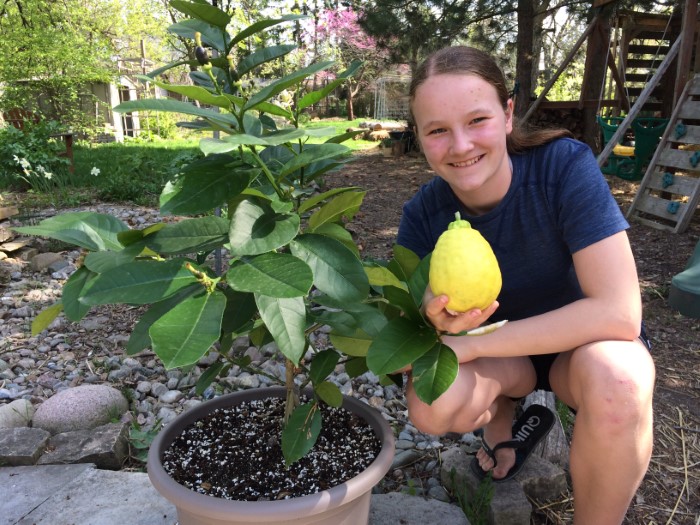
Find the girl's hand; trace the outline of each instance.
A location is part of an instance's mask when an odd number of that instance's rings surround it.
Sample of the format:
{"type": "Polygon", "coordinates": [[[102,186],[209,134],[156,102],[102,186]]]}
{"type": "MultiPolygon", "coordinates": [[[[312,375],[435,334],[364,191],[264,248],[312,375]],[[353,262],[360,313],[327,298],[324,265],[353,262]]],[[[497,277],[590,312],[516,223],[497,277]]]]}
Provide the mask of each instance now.
{"type": "Polygon", "coordinates": [[[428,319],[438,331],[453,334],[458,334],[463,331],[470,330],[479,326],[488,320],[498,307],[499,303],[495,300],[486,310],[481,310],[477,308],[461,313],[454,314],[447,311],[446,306],[449,301],[448,296],[442,295],[435,297],[429,287],[426,290],[423,301],[425,314],[428,319]]]}

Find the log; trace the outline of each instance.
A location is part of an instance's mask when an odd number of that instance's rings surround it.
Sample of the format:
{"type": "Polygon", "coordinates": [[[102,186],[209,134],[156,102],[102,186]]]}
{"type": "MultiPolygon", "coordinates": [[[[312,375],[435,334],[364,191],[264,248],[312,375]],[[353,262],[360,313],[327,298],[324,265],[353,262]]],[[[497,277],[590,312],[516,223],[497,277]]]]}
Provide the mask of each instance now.
{"type": "Polygon", "coordinates": [[[556,401],[554,393],[541,390],[537,390],[528,395],[524,401],[523,410],[532,404],[537,404],[545,406],[554,412],[557,416],[554,425],[552,429],[544,440],[538,444],[533,453],[552,463],[558,465],[565,470],[568,470],[569,460],[569,444],[561,422],[556,409],[556,401]]]}

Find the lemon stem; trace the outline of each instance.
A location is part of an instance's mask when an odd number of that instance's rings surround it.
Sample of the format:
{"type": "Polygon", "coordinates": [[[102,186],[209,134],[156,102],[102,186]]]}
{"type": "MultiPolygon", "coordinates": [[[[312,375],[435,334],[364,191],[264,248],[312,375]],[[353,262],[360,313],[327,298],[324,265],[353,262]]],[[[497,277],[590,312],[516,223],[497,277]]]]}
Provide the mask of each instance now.
{"type": "Polygon", "coordinates": [[[448,230],[463,228],[471,228],[471,224],[467,221],[462,219],[459,210],[455,214],[455,221],[451,222],[448,226],[448,230]]]}

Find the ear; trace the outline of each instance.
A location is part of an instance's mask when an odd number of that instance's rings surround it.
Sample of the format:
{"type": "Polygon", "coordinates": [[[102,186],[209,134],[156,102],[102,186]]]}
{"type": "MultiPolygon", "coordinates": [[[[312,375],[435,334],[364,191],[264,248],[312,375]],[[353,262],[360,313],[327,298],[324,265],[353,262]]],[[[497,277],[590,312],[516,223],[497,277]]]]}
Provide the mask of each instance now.
{"type": "Polygon", "coordinates": [[[505,112],[506,122],[505,121],[506,127],[506,133],[508,134],[512,131],[513,127],[514,111],[514,103],[512,98],[509,98],[506,104],[505,112]]]}

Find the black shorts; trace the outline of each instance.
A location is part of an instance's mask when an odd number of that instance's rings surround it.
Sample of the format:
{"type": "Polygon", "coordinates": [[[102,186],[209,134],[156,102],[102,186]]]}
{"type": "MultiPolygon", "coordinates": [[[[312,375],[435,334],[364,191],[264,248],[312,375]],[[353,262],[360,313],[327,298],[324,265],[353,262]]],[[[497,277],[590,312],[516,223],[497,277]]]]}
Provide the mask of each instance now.
{"type": "MultiPolygon", "coordinates": [[[[535,390],[542,390],[551,391],[552,389],[549,380],[549,376],[550,370],[554,361],[559,354],[555,353],[556,354],[546,354],[529,356],[535,370],[537,379],[536,382],[535,390]]],[[[649,350],[651,350],[651,344],[646,333],[644,321],[642,324],[639,338],[647,348],[649,350]]]]}

